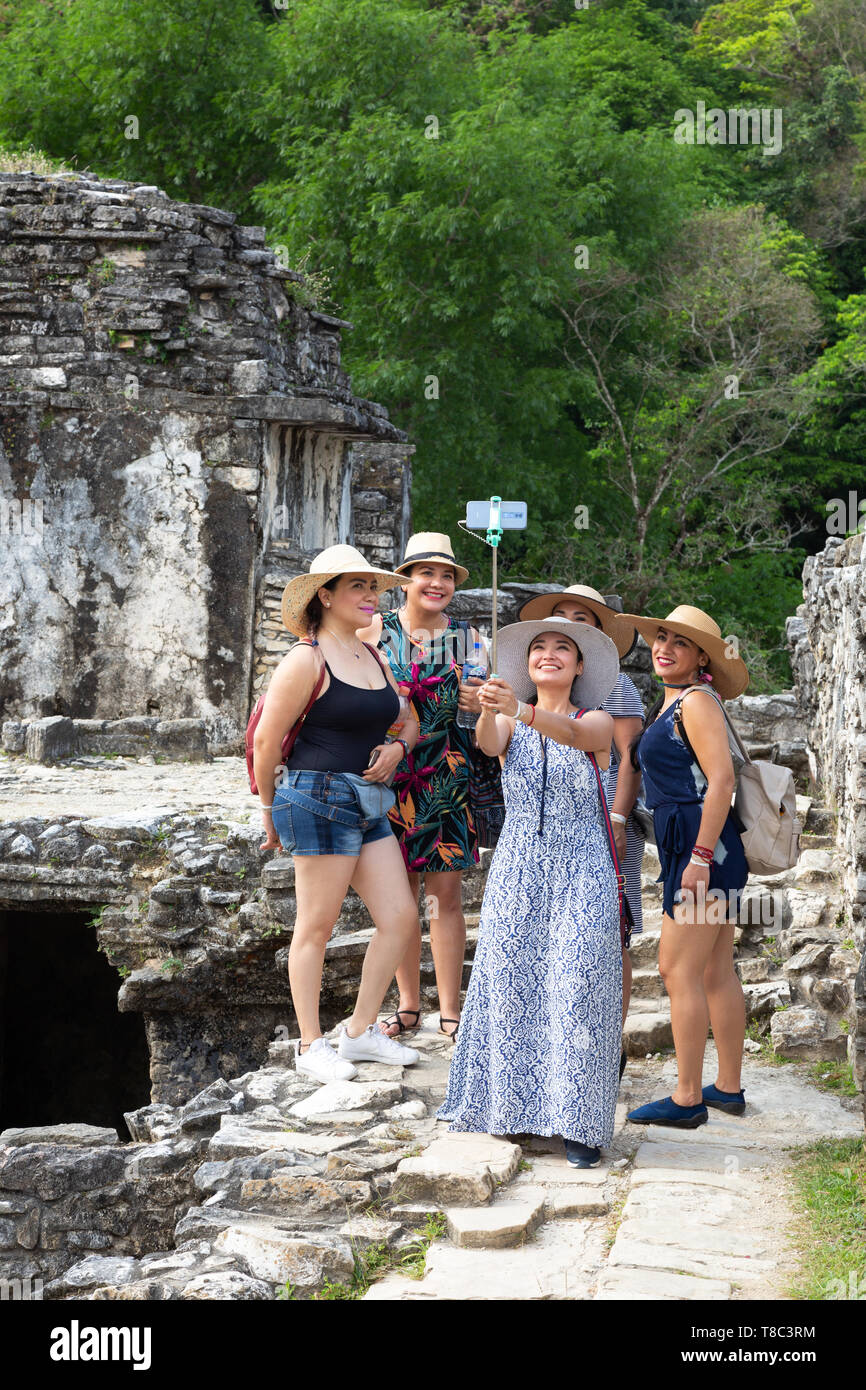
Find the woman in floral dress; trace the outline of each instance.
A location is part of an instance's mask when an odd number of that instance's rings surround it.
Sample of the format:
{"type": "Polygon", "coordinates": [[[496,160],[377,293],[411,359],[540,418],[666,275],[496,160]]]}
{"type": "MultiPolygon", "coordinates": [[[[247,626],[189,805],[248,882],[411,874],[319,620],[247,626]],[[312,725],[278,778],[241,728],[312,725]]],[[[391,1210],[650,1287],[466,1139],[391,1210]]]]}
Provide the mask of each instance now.
{"type": "MultiPolygon", "coordinates": [[[[398,684],[406,689],[421,729],[416,747],[399,766],[393,784],[398,800],[389,815],[403,854],[413,893],[417,896],[423,873],[440,1009],[440,1030],[453,1039],[458,1028],[466,930],[462,907],[462,871],[479,863],[478,844],[468,796],[469,760],[473,744],[473,730],[456,724],[457,707],[478,711],[477,691],[461,681],[461,669],[480,634],[454,620],[445,611],[458,584],[468,579],[468,571],[455,561],[449,537],[436,532],[412,535],[396,572],[405,575],[405,604],[384,614],[379,642],[398,684]]],[[[396,972],[400,997],[397,1012],[380,1026],[391,1036],[416,1028],[420,1018],[420,934],[396,972]]]]}

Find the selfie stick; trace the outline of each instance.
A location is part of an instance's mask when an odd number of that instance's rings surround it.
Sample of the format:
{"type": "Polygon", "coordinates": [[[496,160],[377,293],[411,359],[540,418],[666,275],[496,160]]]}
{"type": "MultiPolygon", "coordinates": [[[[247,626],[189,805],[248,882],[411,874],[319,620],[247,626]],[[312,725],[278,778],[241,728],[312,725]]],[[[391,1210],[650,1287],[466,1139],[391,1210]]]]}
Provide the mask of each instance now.
{"type": "Polygon", "coordinates": [[[527,524],[527,506],[525,502],[503,500],[498,495],[486,500],[477,500],[466,502],[466,519],[458,522],[461,529],[492,548],[492,614],[491,675],[496,675],[498,615],[498,547],[505,529],[525,529],[527,524]],[[482,536],[474,527],[481,529],[486,526],[486,536],[482,536]]]}
{"type": "Polygon", "coordinates": [[[502,536],[501,515],[501,497],[495,496],[490,499],[490,514],[486,537],[486,541],[492,548],[492,606],[491,675],[496,676],[497,652],[498,606],[497,602],[498,584],[498,547],[502,536]]]}

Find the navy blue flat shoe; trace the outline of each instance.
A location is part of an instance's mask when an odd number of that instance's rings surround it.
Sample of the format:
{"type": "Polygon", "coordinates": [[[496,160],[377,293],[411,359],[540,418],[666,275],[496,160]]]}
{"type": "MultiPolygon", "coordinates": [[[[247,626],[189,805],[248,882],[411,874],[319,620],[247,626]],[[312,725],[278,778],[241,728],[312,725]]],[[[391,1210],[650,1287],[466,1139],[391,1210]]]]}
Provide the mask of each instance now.
{"type": "Polygon", "coordinates": [[[713,1084],[703,1087],[702,1096],[705,1105],[715,1108],[732,1115],[742,1115],[746,1108],[743,1089],[736,1093],[727,1093],[720,1090],[713,1084]]]}
{"type": "Polygon", "coordinates": [[[599,1148],[585,1145],[578,1141],[571,1140],[566,1138],[564,1142],[567,1160],[570,1166],[582,1169],[594,1168],[600,1161],[601,1153],[599,1148]]]}
{"type": "Polygon", "coordinates": [[[634,1109],[626,1117],[628,1121],[638,1124],[654,1124],[693,1129],[707,1122],[708,1116],[706,1105],[702,1104],[684,1107],[673,1102],[671,1096],[634,1109]]]}

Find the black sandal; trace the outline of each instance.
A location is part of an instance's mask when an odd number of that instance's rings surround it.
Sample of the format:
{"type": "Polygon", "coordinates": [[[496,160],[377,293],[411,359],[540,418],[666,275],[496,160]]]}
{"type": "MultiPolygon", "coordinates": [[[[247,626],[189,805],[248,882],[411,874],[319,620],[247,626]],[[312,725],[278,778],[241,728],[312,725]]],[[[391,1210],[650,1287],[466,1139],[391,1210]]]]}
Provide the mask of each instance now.
{"type": "MultiPolygon", "coordinates": [[[[387,1029],[396,1024],[398,1029],[397,1037],[406,1032],[413,1032],[420,1026],[420,1009],[418,1010],[398,1010],[389,1018],[385,1019],[380,1027],[387,1029]],[[403,1025],[401,1018],[403,1014],[408,1015],[414,1015],[415,1022],[411,1025],[403,1025]]],[[[387,1032],[385,1036],[391,1036],[387,1032]]]]}
{"type": "Polygon", "coordinates": [[[439,1020],[439,1032],[448,1038],[453,1042],[456,1041],[460,1019],[444,1018],[440,1015],[439,1020]],[[456,1025],[452,1033],[446,1029],[442,1027],[442,1023],[453,1023],[456,1025]]]}

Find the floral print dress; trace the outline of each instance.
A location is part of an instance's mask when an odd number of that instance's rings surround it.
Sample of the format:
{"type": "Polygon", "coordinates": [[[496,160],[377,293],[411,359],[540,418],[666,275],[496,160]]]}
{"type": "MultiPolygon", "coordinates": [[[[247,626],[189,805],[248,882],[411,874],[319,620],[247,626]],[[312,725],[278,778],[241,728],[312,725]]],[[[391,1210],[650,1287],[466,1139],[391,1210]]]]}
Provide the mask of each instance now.
{"type": "Polygon", "coordinates": [[[399,764],[392,786],[398,798],[389,815],[409,872],[439,872],[469,869],[479,862],[477,839],[468,797],[469,763],[472,747],[472,730],[456,725],[460,672],[455,656],[459,655],[459,625],[448,616],[448,630],[437,634],[434,645],[413,642],[403,629],[396,609],[384,614],[380,647],[387,656],[396,682],[408,687],[409,698],[421,728],[417,747],[399,764]]]}

